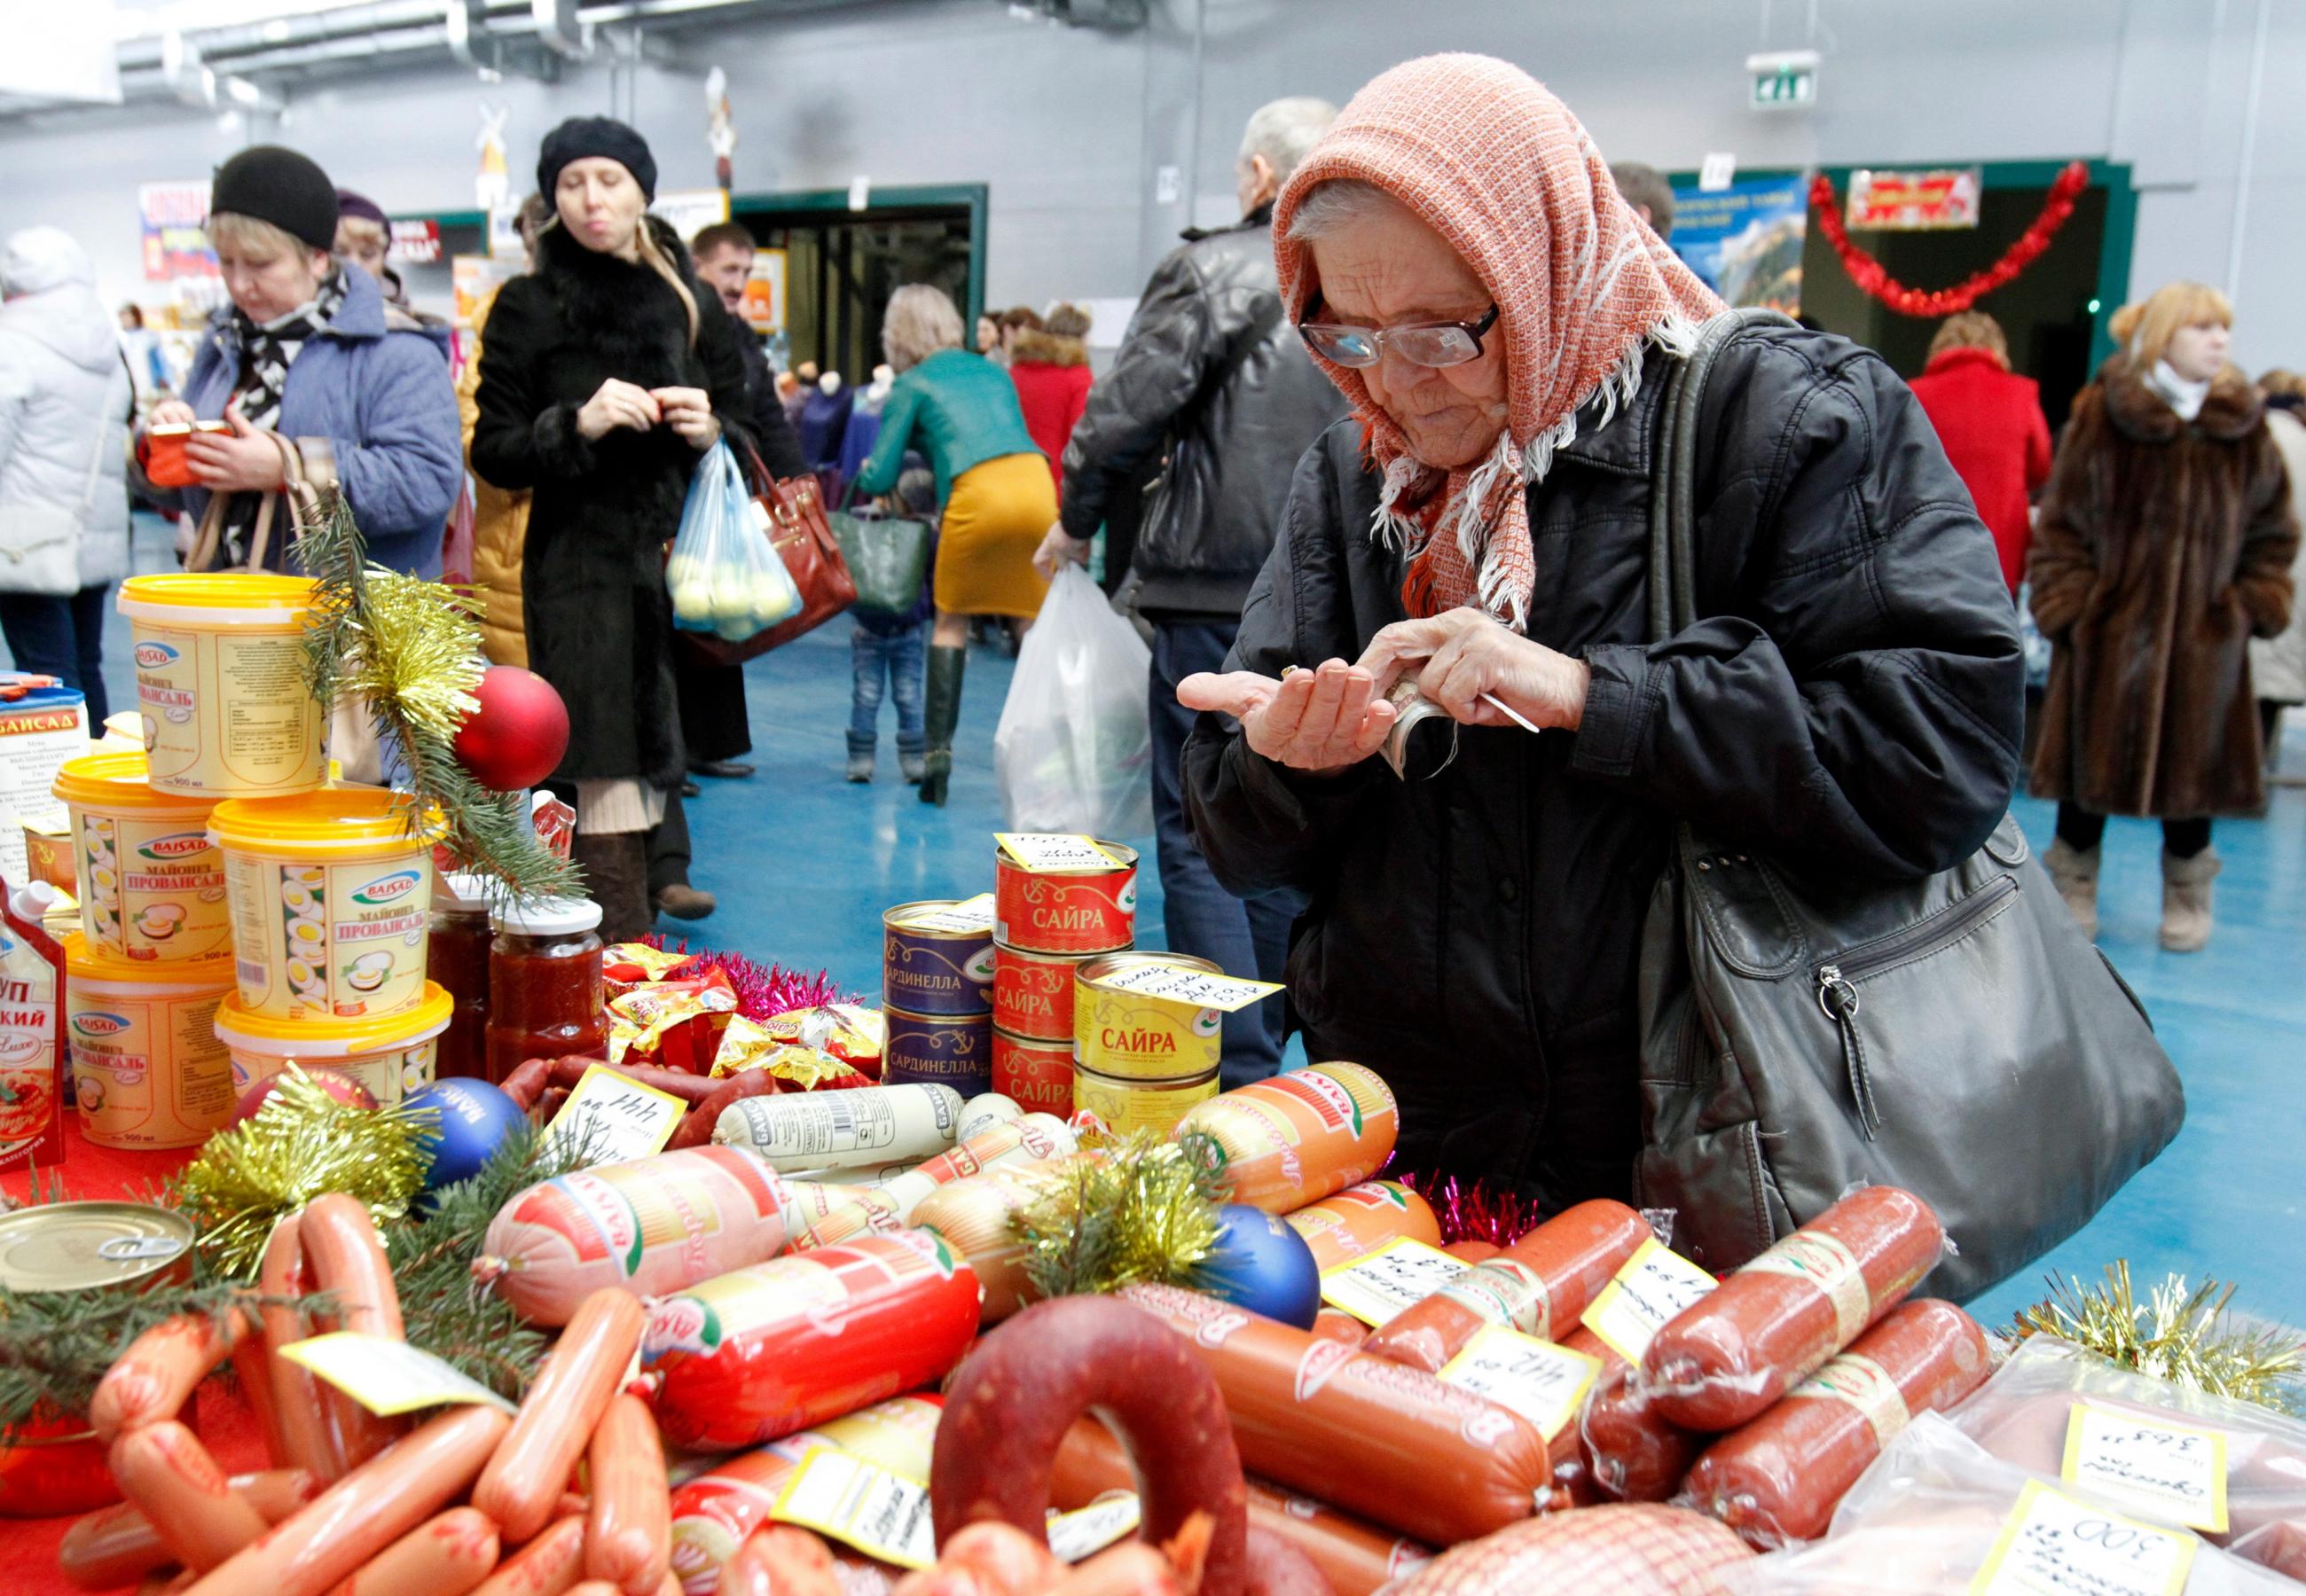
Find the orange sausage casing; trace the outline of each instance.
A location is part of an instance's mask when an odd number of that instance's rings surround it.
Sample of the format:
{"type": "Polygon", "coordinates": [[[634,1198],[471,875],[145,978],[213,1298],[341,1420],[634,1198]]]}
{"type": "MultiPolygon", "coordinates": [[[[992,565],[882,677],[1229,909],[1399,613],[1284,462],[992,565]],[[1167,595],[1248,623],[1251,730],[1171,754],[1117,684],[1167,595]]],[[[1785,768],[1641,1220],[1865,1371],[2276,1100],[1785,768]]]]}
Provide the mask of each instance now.
{"type": "Polygon", "coordinates": [[[1244,1466],[1284,1485],[1308,1491],[1428,1543],[1455,1543],[1529,1516],[1552,1478],[1546,1442],[1518,1415],[1423,1372],[1377,1359],[1209,1298],[1166,1286],[1134,1286],[1119,1294],[1184,1335],[1217,1377],[1244,1466]]]}
{"type": "Polygon", "coordinates": [[[533,1538],[550,1520],[563,1488],[638,1347],[646,1315],[638,1299],[616,1287],[602,1287],[583,1299],[531,1386],[508,1431],[484,1469],[474,1493],[474,1504],[502,1527],[507,1541],[517,1544],[533,1538]]]}
{"type": "Polygon", "coordinates": [[[468,1596],[496,1566],[500,1543],[498,1527],[486,1515],[467,1506],[448,1509],[408,1532],[336,1588],[330,1596],[468,1596]]]}
{"type": "Polygon", "coordinates": [[[1823,1534],[1840,1498],[1915,1413],[1945,1409],[1981,1385],[1990,1370],[1990,1353],[1984,1334],[1969,1314],[1947,1302],[1922,1301],[1902,1304],[1756,1420],[1712,1445],[1689,1472],[1683,1502],[1721,1518],[1750,1542],[1765,1549],[1823,1534]]]}
{"type": "MultiPolygon", "coordinates": [[[[68,1580],[87,1590],[108,1590],[180,1561],[150,1518],[133,1503],[124,1503],[83,1515],[65,1532],[59,1549],[59,1566],[68,1580]]],[[[281,1469],[231,1477],[231,1487],[258,1510],[267,1524],[278,1523],[310,1500],[319,1487],[313,1477],[301,1469],[281,1469]]]]}
{"type": "Polygon", "coordinates": [[[1644,1359],[1642,1381],[1654,1392],[1662,1416],[1688,1429],[1718,1431],[1737,1428],[1760,1414],[1888,1311],[1942,1259],[1944,1237],[1937,1216],[1922,1199],[1897,1188],[1875,1186],[1856,1191],[1749,1262],[1659,1331],[1644,1359]]]}
{"type": "Polygon", "coordinates": [[[1481,1264],[1499,1256],[1503,1250],[1494,1243],[1474,1238],[1469,1238],[1445,1244],[1440,1250],[1471,1267],[1481,1264]]]}
{"type": "Polygon", "coordinates": [[[551,1525],[506,1560],[476,1588],[472,1596],[564,1596],[583,1576],[585,1520],[580,1516],[565,1519],[551,1525]]]}
{"type": "Polygon", "coordinates": [[[1184,1114],[1171,1135],[1174,1141],[1194,1135],[1226,1185],[1229,1200],[1285,1215],[1371,1177],[1392,1155],[1398,1131],[1398,1108],[1392,1090],[1377,1073],[1359,1064],[1322,1063],[1244,1086],[1199,1104],[1184,1114]]]}
{"type": "MultiPolygon", "coordinates": [[[[395,1282],[382,1243],[364,1204],[344,1193],[327,1193],[312,1200],[300,1216],[298,1237],[313,1284],[334,1298],[335,1310],[316,1316],[321,1330],[337,1328],[402,1341],[405,1332],[395,1282]]],[[[377,1416],[335,1387],[324,1385],[320,1389],[333,1432],[338,1437],[346,1467],[355,1465],[374,1455],[406,1428],[402,1421],[377,1416]]]]}
{"type": "Polygon", "coordinates": [[[466,1490],[510,1424],[506,1415],[491,1406],[467,1406],[441,1413],[347,1474],[310,1504],[192,1586],[197,1596],[321,1596],[389,1545],[466,1490]]]}
{"type": "Polygon", "coordinates": [[[1622,1203],[1598,1199],[1576,1205],[1533,1229],[1486,1261],[1479,1262],[1372,1333],[1364,1346],[1371,1353],[1437,1372],[1486,1324],[1506,1325],[1543,1340],[1557,1340],[1576,1325],[1584,1310],[1652,1232],[1640,1213],[1622,1203]]]}
{"type": "Polygon", "coordinates": [[[223,1361],[250,1327],[240,1309],[233,1309],[218,1315],[179,1315],[152,1327],[136,1337],[100,1378],[90,1404],[90,1420],[99,1438],[109,1443],[124,1430],[175,1418],[200,1382],[223,1361]]]}
{"type": "MultiPolygon", "coordinates": [[[[303,1469],[325,1482],[341,1478],[347,1470],[340,1440],[330,1422],[331,1409],[320,1382],[305,1367],[280,1356],[280,1349],[307,1336],[303,1314],[293,1305],[269,1302],[260,1310],[275,1415],[285,1453],[276,1461],[303,1469]]],[[[263,1296],[294,1298],[310,1294],[313,1287],[301,1241],[301,1214],[292,1214],[276,1224],[261,1258],[259,1285],[263,1296]]]]}
{"type": "Polygon", "coordinates": [[[646,1403],[620,1392],[612,1396],[593,1432],[587,1453],[590,1505],[585,1532],[585,1568],[587,1576],[615,1583],[629,1596],[651,1596],[665,1577],[670,1563],[670,1489],[659,1431],[646,1403]]]}
{"type": "Polygon", "coordinates": [[[1439,1222],[1426,1199],[1398,1181],[1366,1181],[1284,1216],[1284,1221],[1305,1239],[1320,1271],[1334,1267],[1403,1236],[1437,1248],[1441,1243],[1439,1222]]]}
{"type": "Polygon", "coordinates": [[[234,1489],[204,1446],[181,1423],[170,1420],[129,1430],[113,1443],[107,1458],[111,1471],[126,1498],[142,1511],[176,1561],[193,1570],[208,1572],[262,1535],[269,1525],[253,1505],[234,1489]]]}
{"type": "Polygon", "coordinates": [[[1311,1333],[1322,1339],[1335,1341],[1358,1350],[1368,1338],[1369,1328],[1362,1321],[1339,1310],[1324,1307],[1317,1311],[1311,1333]]]}

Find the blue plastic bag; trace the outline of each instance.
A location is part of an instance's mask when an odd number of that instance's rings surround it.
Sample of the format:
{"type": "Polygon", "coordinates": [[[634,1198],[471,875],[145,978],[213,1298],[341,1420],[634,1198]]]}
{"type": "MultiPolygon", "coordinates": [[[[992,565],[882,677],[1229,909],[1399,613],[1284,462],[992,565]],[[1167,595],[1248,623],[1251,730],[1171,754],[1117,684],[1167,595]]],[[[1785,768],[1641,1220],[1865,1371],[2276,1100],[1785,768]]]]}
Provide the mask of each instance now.
{"type": "Polygon", "coordinates": [[[802,602],[798,587],[771,543],[767,517],[747,490],[733,454],[724,442],[715,444],[700,460],[690,484],[665,574],[677,627],[711,634],[730,643],[741,642],[799,613],[802,602]]]}

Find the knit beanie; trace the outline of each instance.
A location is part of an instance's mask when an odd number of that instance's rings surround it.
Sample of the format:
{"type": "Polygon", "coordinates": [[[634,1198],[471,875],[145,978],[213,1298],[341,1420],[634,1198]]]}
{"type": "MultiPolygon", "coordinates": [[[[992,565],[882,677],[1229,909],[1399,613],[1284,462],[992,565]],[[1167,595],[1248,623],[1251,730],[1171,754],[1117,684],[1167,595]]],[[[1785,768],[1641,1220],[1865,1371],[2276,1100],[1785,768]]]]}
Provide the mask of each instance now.
{"type": "Polygon", "coordinates": [[[546,135],[541,149],[537,170],[538,192],[551,205],[561,170],[573,161],[591,158],[606,158],[625,166],[641,188],[647,201],[654,201],[658,169],[646,142],[633,127],[610,117],[576,117],[566,120],[546,135]]]}
{"type": "Polygon", "coordinates": [[[336,191],[339,218],[369,222],[389,231],[389,219],[386,212],[372,200],[354,191],[340,188],[336,191]]]}
{"type": "Polygon", "coordinates": [[[215,170],[209,205],[211,212],[244,215],[275,225],[316,250],[332,249],[339,214],[337,192],[321,167],[303,154],[281,146],[259,146],[242,150],[215,170]]]}

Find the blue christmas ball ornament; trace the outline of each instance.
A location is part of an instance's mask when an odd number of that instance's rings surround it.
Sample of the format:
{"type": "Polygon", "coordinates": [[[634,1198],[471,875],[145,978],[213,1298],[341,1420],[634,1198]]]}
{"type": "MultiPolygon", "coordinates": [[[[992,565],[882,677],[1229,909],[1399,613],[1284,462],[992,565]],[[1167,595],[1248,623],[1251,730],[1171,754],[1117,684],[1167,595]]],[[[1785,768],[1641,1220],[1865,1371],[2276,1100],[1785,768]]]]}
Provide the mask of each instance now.
{"type": "Polygon", "coordinates": [[[424,1184],[429,1192],[473,1176],[513,1132],[526,1123],[524,1111],[502,1089],[481,1079],[458,1077],[444,1080],[406,1095],[405,1107],[437,1110],[439,1130],[421,1131],[417,1145],[431,1157],[424,1184]]]}
{"type": "Polygon", "coordinates": [[[1302,1329],[1311,1327],[1320,1302],[1320,1271],[1308,1244],[1299,1233],[1278,1218],[1252,1207],[1234,1203],[1219,1208],[1219,1234],[1213,1251],[1200,1269],[1205,1290],[1248,1310],[1302,1329]]]}

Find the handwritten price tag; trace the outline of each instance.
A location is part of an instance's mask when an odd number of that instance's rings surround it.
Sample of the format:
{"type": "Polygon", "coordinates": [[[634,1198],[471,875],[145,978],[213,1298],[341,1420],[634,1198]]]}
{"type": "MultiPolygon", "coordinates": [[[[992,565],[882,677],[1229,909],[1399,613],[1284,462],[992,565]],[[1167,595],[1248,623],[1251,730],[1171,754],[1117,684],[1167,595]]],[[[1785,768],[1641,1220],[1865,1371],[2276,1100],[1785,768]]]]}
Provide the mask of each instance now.
{"type": "Polygon", "coordinates": [[[935,1540],[927,1488],[873,1464],[838,1450],[821,1449],[807,1455],[781,1489],[771,1515],[781,1522],[811,1529],[883,1561],[909,1569],[926,1569],[935,1561],[935,1540]]]}
{"type": "Polygon", "coordinates": [[[372,1413],[389,1417],[442,1404],[483,1404],[514,1413],[515,1405],[436,1356],[393,1338],[349,1331],[329,1334],[283,1345],[278,1353],[335,1386],[372,1413]]]}
{"type": "Polygon", "coordinates": [[[2082,1404],[2071,1414],[2062,1474],[2065,1481],[2112,1497],[2158,1521],[2216,1533],[2227,1532],[2227,1436],[2221,1431],[2160,1422],[2135,1413],[2082,1404]]]}
{"type": "Polygon", "coordinates": [[[1115,868],[1122,862],[1089,837],[1074,834],[995,832],[996,843],[1011,860],[1031,874],[1072,871],[1101,871],[1115,868]]]}
{"type": "Polygon", "coordinates": [[[1117,1493],[1069,1513],[1051,1513],[1046,1526],[1046,1538],[1054,1555],[1067,1564],[1078,1563],[1135,1532],[1140,1521],[1140,1500],[1134,1493],[1117,1493]]]}
{"type": "Polygon", "coordinates": [[[1177,966],[1149,964],[1132,968],[1101,979],[1106,987],[1231,1013],[1284,989],[1280,985],[1217,975],[1177,966]]]}
{"type": "Polygon", "coordinates": [[[992,930],[995,917],[995,895],[989,892],[910,915],[895,923],[900,928],[966,935],[992,930]]]}
{"type": "Polygon", "coordinates": [[[647,1157],[664,1148],[688,1106],[677,1097],[641,1083],[605,1065],[597,1064],[587,1069],[548,1130],[548,1139],[568,1139],[571,1145],[590,1148],[592,1164],[618,1163],[647,1157]]]}
{"type": "Polygon", "coordinates": [[[1439,1371],[1441,1380],[1490,1400],[1523,1416],[1550,1442],[1567,1427],[1601,1372],[1600,1360],[1536,1338],[1506,1326],[1491,1325],[1483,1327],[1439,1371]]]}
{"type": "Polygon", "coordinates": [[[2033,1481],[2028,1483],[1983,1566],[1969,1586],[1970,1596],[2178,1596],[2184,1588],[2198,1544],[2192,1536],[2122,1517],[2033,1481]]]}
{"type": "Polygon", "coordinates": [[[1405,1237],[1396,1239],[1365,1255],[1331,1268],[1321,1276],[1321,1295],[1326,1302],[1376,1328],[1411,1306],[1439,1290],[1468,1267],[1461,1260],[1429,1245],[1405,1237]]]}
{"type": "Polygon", "coordinates": [[[1584,1313],[1581,1322],[1628,1363],[1640,1364],[1653,1336],[1664,1325],[1715,1289],[1718,1283],[1712,1275],[1652,1238],[1645,1240],[1584,1313]]]}

